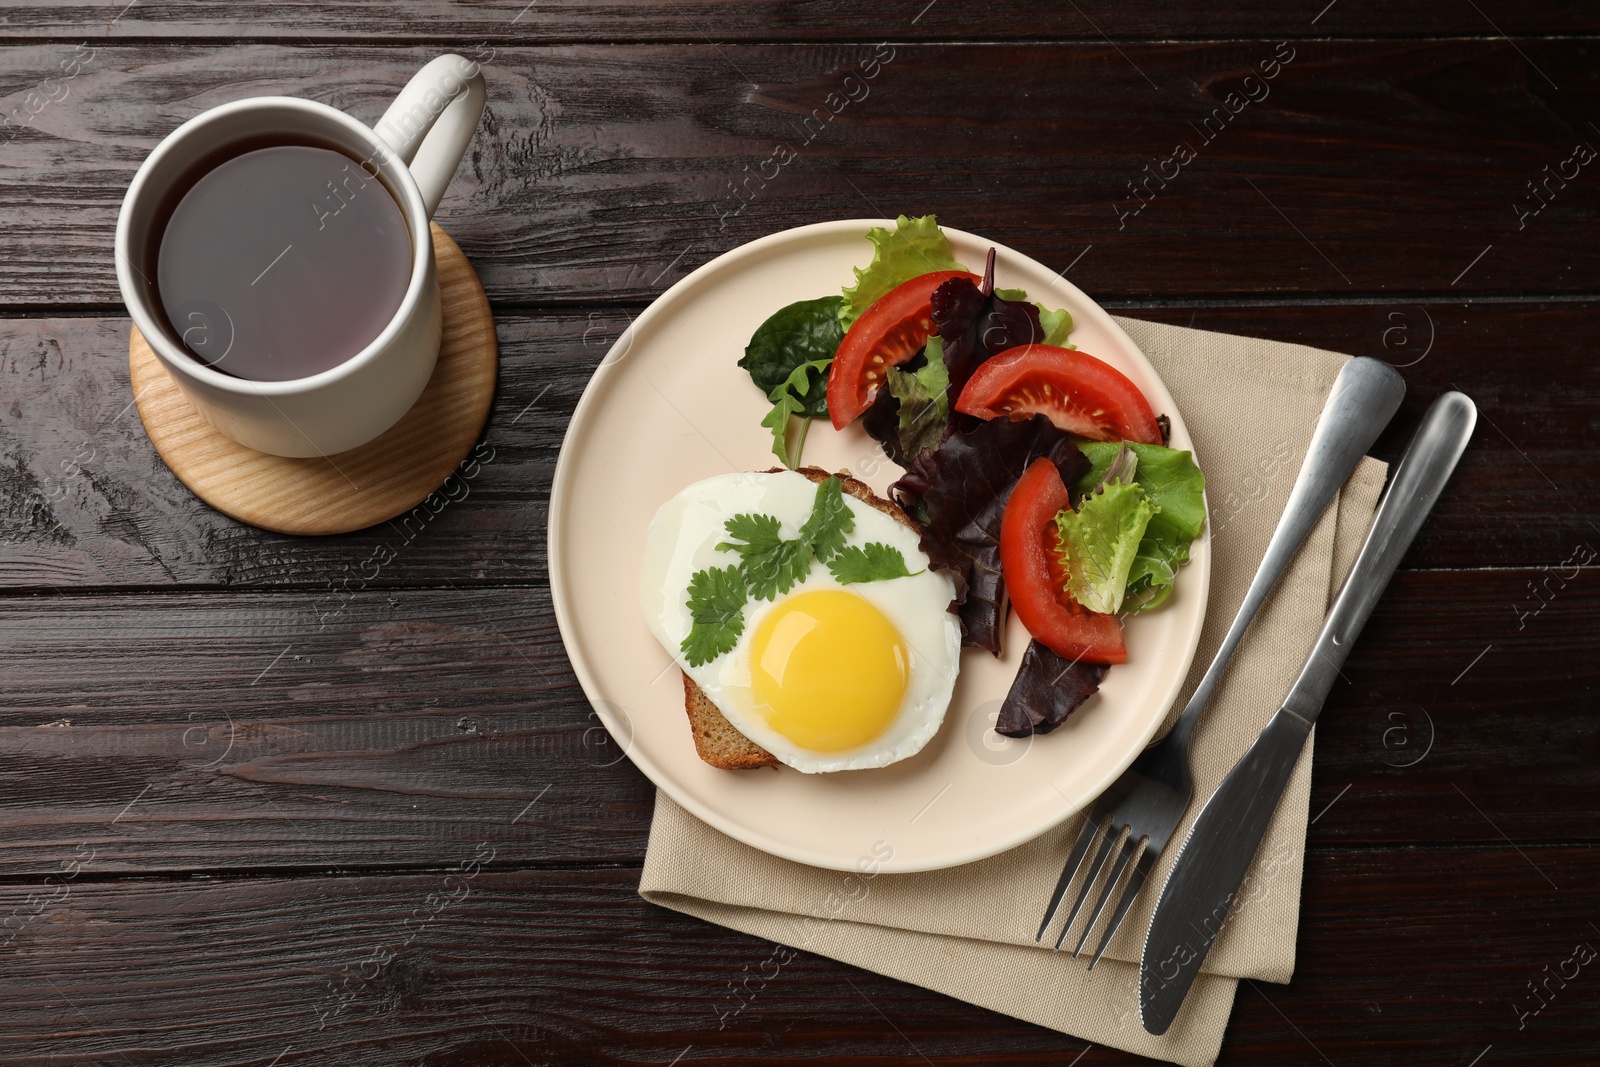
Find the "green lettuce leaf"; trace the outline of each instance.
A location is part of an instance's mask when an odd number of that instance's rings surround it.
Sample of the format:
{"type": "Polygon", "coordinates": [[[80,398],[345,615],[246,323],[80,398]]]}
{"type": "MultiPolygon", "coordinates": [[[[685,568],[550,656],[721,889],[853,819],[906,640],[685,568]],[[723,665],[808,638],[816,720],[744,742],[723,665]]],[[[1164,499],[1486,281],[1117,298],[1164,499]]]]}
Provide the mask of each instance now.
{"type": "Polygon", "coordinates": [[[1188,543],[1177,544],[1150,534],[1148,527],[1129,572],[1127,584],[1124,594],[1124,610],[1131,612],[1153,609],[1165,601],[1172,591],[1177,569],[1189,559],[1188,543]]]}
{"type": "Polygon", "coordinates": [[[1073,319],[1070,313],[1064,309],[1052,310],[1039,303],[1041,323],[1046,333],[1042,343],[1070,349],[1077,348],[1068,339],[1074,325],[1073,319]]]}
{"type": "Polygon", "coordinates": [[[1119,482],[1112,482],[1082,499],[1077,510],[1063,509],[1056,518],[1068,575],[1068,591],[1076,601],[1089,610],[1112,615],[1121,609],[1128,578],[1146,529],[1155,513],[1141,486],[1119,482]]]}
{"type": "Polygon", "coordinates": [[[942,342],[937,334],[928,339],[926,350],[926,364],[912,372],[895,366],[888,371],[887,384],[890,391],[899,401],[898,416],[898,435],[902,453],[909,461],[924,450],[937,446],[942,439],[949,415],[948,386],[948,371],[943,358],[942,342]]]}
{"type": "MultiPolygon", "coordinates": [[[[1205,519],[1204,478],[1189,452],[1161,446],[1128,442],[1127,447],[1138,457],[1133,481],[1144,488],[1151,503],[1161,510],[1157,528],[1167,531],[1174,540],[1192,541],[1199,534],[1205,519]]],[[[1122,446],[1122,442],[1080,442],[1081,451],[1090,460],[1091,470],[1074,485],[1079,493],[1088,493],[1097,485],[1122,446]]]]}
{"type": "Polygon", "coordinates": [[[914,220],[902,215],[893,231],[880,227],[870,229],[866,237],[874,246],[874,257],[867,268],[854,268],[856,284],[843,289],[843,301],[838,310],[839,323],[846,329],[874,302],[902,283],[928,272],[968,269],[954,259],[949,242],[937,225],[936,216],[929,215],[914,220]]]}
{"type": "MultiPolygon", "coordinates": [[[[1128,572],[1124,606],[1131,611],[1149,610],[1160,605],[1170,595],[1178,568],[1188,561],[1190,546],[1205,522],[1204,478],[1189,452],[1153,445],[1129,443],[1128,447],[1138,456],[1133,483],[1143,489],[1156,514],[1150,519],[1128,572]]],[[[1091,463],[1091,470],[1074,485],[1077,492],[1087,494],[1099,483],[1120,448],[1120,442],[1082,442],[1079,447],[1091,463]]]]}

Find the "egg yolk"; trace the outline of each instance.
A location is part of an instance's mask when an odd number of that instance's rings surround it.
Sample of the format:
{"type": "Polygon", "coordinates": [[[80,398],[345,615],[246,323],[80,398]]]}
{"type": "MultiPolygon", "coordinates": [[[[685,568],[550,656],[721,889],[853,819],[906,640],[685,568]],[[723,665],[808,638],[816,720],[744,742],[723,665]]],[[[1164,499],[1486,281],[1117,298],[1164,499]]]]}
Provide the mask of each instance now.
{"type": "Polygon", "coordinates": [[[758,705],[772,729],[807,750],[833,752],[856,748],[883,734],[898,713],[907,685],[910,659],[900,634],[878,608],[856,594],[839,590],[821,590],[794,595],[771,611],[756,628],[751,644],[752,684],[758,705]]]}

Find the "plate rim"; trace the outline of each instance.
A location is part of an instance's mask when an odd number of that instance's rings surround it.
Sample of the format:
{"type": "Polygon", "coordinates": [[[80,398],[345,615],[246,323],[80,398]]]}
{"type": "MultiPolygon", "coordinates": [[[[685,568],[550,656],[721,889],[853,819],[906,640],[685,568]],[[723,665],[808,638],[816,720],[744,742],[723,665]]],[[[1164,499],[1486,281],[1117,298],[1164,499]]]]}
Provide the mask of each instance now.
{"type": "MultiPolygon", "coordinates": [[[[655,787],[695,817],[738,842],[780,858],[820,868],[843,871],[855,870],[856,859],[822,853],[736,822],[677,787],[654,759],[634,745],[631,724],[620,724],[610,712],[613,703],[604,697],[585,657],[573,654],[573,610],[558,576],[563,541],[561,530],[566,516],[574,438],[591,416],[608,379],[622,364],[636,337],[681,294],[699,285],[709,275],[787,243],[832,236],[835,232],[857,236],[864,242],[869,228],[896,226],[896,220],[863,218],[826,221],[783,229],[739,245],[708,260],[660,293],[627,327],[607,351],[585,385],[564,432],[552,478],[546,525],[547,573],[557,625],[565,653],[591,709],[630,760],[655,787]]],[[[1063,800],[1061,812],[1046,824],[1032,823],[1021,831],[988,839],[937,860],[888,861],[881,867],[885,873],[914,873],[947,869],[995,856],[1041,837],[1091,805],[1145,750],[1159,731],[1183,687],[1197,653],[1209,603],[1211,568],[1209,499],[1202,493],[1206,521],[1201,537],[1200,567],[1188,571],[1196,580],[1198,627],[1173,674],[1174,679],[1136,747],[1131,745],[1125,761],[1107,761],[1107,771],[1096,776],[1081,805],[1063,800]]],[[[1187,424],[1165,383],[1147,357],[1114,317],[1061,273],[1052,271],[1058,284],[1070,294],[1073,314],[1081,307],[1092,311],[1112,336],[1140,361],[1166,402],[1165,409],[1188,438],[1187,424]]],[[[1050,269],[1036,259],[991,239],[941,223],[942,231],[994,247],[996,255],[1050,269]]]]}

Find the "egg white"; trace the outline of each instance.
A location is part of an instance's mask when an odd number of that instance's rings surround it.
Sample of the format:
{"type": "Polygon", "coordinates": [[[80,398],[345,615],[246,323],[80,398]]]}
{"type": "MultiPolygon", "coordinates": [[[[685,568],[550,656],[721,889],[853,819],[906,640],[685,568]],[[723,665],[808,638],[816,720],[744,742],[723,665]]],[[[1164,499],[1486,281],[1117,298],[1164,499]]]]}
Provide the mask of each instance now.
{"type": "Polygon", "coordinates": [[[818,486],[797,472],[723,474],[691,485],[661,506],[648,528],[641,570],[641,606],[646,623],[668,653],[740,732],[795,770],[810,773],[881,767],[918,753],[937,732],[950,701],[958,671],[961,639],[958,619],[947,610],[954,595],[954,582],[946,573],[932,571],[915,532],[847,495],[843,499],[856,520],[847,544],[883,543],[900,550],[913,577],[841,585],[822,563],[814,561],[808,576],[774,601],[749,601],[744,610],[744,627],[735,649],[708,663],[690,667],[680,649],[692,626],[687,597],[691,577],[696,571],[738,563],[736,553],[716,551],[716,544],[728,540],[724,522],[739,513],[760,513],[779,517],[782,537],[793,538],[811,513],[818,486]],[[843,589],[862,597],[880,610],[900,634],[910,654],[907,689],[896,717],[882,734],[856,749],[825,753],[803,748],[768,726],[758,709],[751,686],[750,639],[764,616],[793,595],[819,589],[843,589]]]}

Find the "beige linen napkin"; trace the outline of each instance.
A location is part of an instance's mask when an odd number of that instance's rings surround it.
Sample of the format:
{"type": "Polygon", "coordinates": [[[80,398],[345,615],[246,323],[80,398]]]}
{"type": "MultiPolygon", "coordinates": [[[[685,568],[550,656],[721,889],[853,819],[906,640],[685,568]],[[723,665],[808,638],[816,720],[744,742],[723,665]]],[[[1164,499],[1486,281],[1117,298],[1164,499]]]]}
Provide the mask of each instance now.
{"type": "MultiPolygon", "coordinates": [[[[639,893],[651,902],[779,943],[827,956],[1095,1042],[1193,1067],[1214,1063],[1240,977],[1287,983],[1293,972],[1313,744],[1308,741],[1236,904],[1173,1027],[1160,1038],[1144,1032],[1137,1011],[1137,960],[1157,892],[1147,886],[1093,973],[1067,953],[1052,953],[1032,941],[1042,910],[1084,818],[1079,815],[1033,842],[986,860],[936,872],[896,875],[826,871],[770,856],[712,830],[659,792],[639,893]]],[[[1174,720],[1208,664],[1245,593],[1285,504],[1325,397],[1346,356],[1311,348],[1119,318],[1166,384],[1185,418],[1207,483],[1213,556],[1209,609],[1194,664],[1167,722],[1174,720]]],[[[1199,802],[1209,796],[1276,710],[1303,662],[1328,606],[1366,534],[1385,475],[1385,465],[1368,457],[1320,522],[1241,646],[1195,735],[1192,758],[1197,800],[1174,839],[1181,842],[1199,802]]],[[[775,949],[720,1008],[727,1026],[748,1001],[777,984],[790,950],[775,949]]],[[[1151,875],[1151,888],[1161,886],[1179,849],[1170,846],[1151,875]]],[[[1109,713],[1090,704],[1080,714],[1109,713]]]]}

